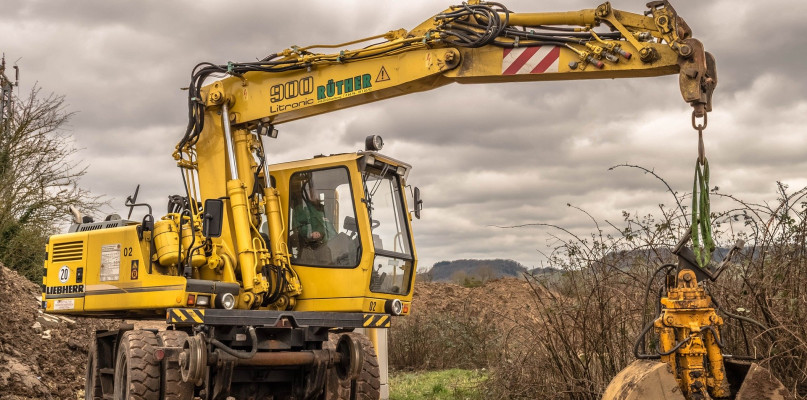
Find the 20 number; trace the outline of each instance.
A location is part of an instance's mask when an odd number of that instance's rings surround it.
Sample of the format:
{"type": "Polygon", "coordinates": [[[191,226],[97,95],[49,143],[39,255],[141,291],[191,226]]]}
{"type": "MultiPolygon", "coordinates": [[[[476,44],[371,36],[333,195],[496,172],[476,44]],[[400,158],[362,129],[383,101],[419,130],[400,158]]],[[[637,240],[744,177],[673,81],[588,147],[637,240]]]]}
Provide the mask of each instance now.
{"type": "Polygon", "coordinates": [[[58,276],[58,280],[59,278],[60,282],[65,283],[68,281],[70,273],[70,269],[66,266],[62,266],[59,271],[58,276]]]}

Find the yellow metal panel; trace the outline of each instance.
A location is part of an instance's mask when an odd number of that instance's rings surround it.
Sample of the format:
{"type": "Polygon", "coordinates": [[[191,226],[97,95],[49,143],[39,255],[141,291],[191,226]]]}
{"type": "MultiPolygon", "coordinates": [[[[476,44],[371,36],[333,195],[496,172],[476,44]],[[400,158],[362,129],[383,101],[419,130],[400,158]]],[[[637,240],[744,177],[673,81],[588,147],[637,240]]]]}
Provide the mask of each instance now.
{"type": "Polygon", "coordinates": [[[65,262],[49,262],[45,298],[50,313],[85,314],[111,312],[155,314],[168,307],[183,305],[186,281],[184,277],[162,275],[155,267],[149,274],[148,253],[148,242],[141,246],[135,225],[123,227],[102,229],[88,232],[52,236],[48,247],[50,255],[60,243],[79,242],[83,243],[84,249],[79,260],[65,262]],[[73,308],[67,308],[67,295],[56,293],[59,289],[75,285],[75,270],[78,266],[83,268],[81,291],[82,300],[75,300],[73,308]],[[59,279],[59,270],[65,265],[71,269],[70,279],[63,284],[59,279]],[[58,309],[60,304],[66,308],[58,309]]]}
{"type": "Polygon", "coordinates": [[[225,96],[233,102],[232,111],[238,114],[235,124],[264,118],[275,123],[281,123],[312,115],[433,88],[440,85],[434,76],[452,67],[446,64],[445,57],[447,53],[457,53],[452,49],[428,49],[410,51],[396,55],[365,59],[359,62],[339,64],[330,64],[322,68],[314,64],[310,72],[291,71],[267,74],[254,72],[244,74],[244,80],[237,78],[227,78],[222,82],[225,89],[225,96]]]}
{"type": "Polygon", "coordinates": [[[298,298],[294,311],[312,311],[335,312],[361,312],[363,307],[364,301],[364,297],[356,297],[352,298],[337,298],[315,299],[298,298]]]}
{"type": "MultiPolygon", "coordinates": [[[[648,63],[642,62],[637,55],[628,60],[623,58],[617,63],[606,63],[604,69],[599,69],[592,65],[588,65],[584,68],[579,56],[574,52],[564,47],[560,47],[560,51],[557,71],[548,71],[540,73],[528,73],[508,75],[503,74],[503,61],[506,49],[490,46],[478,48],[459,48],[463,61],[459,67],[444,74],[446,78],[452,79],[459,83],[494,83],[563,80],[598,79],[659,76],[677,73],[679,69],[677,55],[669,50],[667,44],[646,43],[647,46],[657,49],[659,56],[658,60],[648,63]],[[578,66],[575,70],[569,66],[570,62],[577,62],[578,66]]],[[[618,42],[625,50],[634,54],[639,53],[630,43],[623,41],[618,42]]]]}

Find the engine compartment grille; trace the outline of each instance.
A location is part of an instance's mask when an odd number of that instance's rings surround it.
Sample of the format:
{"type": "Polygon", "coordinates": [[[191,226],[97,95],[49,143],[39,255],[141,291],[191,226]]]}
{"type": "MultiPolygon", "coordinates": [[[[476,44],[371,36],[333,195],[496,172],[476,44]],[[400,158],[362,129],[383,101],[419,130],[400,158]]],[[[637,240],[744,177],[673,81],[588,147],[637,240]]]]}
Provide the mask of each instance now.
{"type": "Polygon", "coordinates": [[[84,241],[72,241],[70,242],[57,243],[53,245],[53,252],[51,260],[53,262],[58,262],[77,261],[82,259],[84,248],[84,241]]]}

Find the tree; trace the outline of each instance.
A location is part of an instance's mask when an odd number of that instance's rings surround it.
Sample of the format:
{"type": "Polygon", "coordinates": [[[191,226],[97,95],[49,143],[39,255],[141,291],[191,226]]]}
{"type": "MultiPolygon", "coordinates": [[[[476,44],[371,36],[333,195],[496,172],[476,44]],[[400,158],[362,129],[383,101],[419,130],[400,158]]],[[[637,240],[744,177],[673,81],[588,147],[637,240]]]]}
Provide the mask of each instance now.
{"type": "Polygon", "coordinates": [[[99,198],[78,186],[79,178],[85,174],[85,168],[81,167],[73,156],[77,153],[64,129],[73,114],[65,110],[64,96],[52,94],[43,97],[39,87],[34,87],[25,99],[15,98],[6,119],[0,122],[0,262],[13,269],[35,282],[40,283],[47,237],[63,228],[68,220],[68,207],[73,206],[85,213],[96,211],[102,203],[99,198]]]}
{"type": "Polygon", "coordinates": [[[417,272],[416,273],[416,282],[426,283],[433,282],[434,280],[433,270],[431,269],[428,270],[424,268],[418,268],[417,272]]]}
{"type": "Polygon", "coordinates": [[[463,270],[457,270],[452,273],[450,277],[450,281],[460,285],[462,285],[467,278],[467,273],[463,270]]]}
{"type": "Polygon", "coordinates": [[[476,274],[481,282],[486,283],[496,278],[497,275],[492,266],[487,264],[485,264],[476,269],[476,274]]]}

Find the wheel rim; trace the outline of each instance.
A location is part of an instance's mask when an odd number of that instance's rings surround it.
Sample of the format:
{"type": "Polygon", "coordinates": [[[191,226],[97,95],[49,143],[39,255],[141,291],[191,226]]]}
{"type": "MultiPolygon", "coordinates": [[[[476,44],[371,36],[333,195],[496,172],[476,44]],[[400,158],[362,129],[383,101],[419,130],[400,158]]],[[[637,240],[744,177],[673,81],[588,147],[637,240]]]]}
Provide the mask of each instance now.
{"type": "Polygon", "coordinates": [[[356,379],[360,374],[364,360],[361,345],[355,341],[351,336],[345,334],[342,335],[337,343],[336,351],[341,354],[341,362],[336,365],[336,370],[340,379],[349,380],[356,379]]]}
{"type": "Polygon", "coordinates": [[[183,350],[179,357],[179,365],[183,382],[187,382],[200,383],[204,373],[204,369],[207,364],[207,351],[204,340],[200,335],[188,336],[183,346],[183,350]]]}

